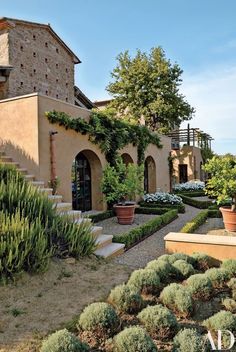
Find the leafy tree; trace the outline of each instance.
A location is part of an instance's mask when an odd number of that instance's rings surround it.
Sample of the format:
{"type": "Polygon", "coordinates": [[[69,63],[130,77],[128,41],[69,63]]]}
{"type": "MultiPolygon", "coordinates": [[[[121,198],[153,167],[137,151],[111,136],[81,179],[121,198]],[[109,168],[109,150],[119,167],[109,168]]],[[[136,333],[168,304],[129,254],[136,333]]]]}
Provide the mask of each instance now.
{"type": "Polygon", "coordinates": [[[236,212],[236,157],[228,154],[223,157],[215,156],[205,164],[204,169],[207,172],[211,174],[211,178],[208,181],[206,190],[209,195],[217,197],[218,204],[225,201],[227,201],[230,197],[232,201],[232,206],[231,210],[236,212]]]}
{"type": "Polygon", "coordinates": [[[194,108],[192,108],[186,100],[184,95],[178,91],[182,81],[181,76],[183,72],[177,64],[172,64],[166,58],[165,53],[161,47],[157,47],[152,49],[149,55],[138,50],[135,57],[131,58],[128,51],[123,52],[117,57],[118,63],[111,74],[113,81],[107,87],[107,91],[112,95],[114,99],[111,104],[119,113],[130,121],[139,122],[143,117],[146,125],[153,130],[168,130],[180,125],[182,121],[191,119],[194,112],[194,108]]]}

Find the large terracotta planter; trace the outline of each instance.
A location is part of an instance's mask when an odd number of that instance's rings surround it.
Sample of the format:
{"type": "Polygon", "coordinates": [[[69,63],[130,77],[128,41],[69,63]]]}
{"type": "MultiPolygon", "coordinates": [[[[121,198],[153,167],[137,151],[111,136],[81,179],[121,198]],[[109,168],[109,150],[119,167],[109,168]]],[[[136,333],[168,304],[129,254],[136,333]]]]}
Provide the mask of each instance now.
{"type": "Polygon", "coordinates": [[[134,220],[134,215],[136,204],[122,205],[117,205],[119,204],[115,205],[114,204],[114,208],[117,216],[118,222],[120,224],[129,225],[127,224],[132,224],[134,220]]]}
{"type": "Polygon", "coordinates": [[[229,207],[221,207],[220,210],[222,212],[224,225],[225,225],[225,229],[230,232],[236,232],[236,212],[231,211],[231,208],[229,207]]]}

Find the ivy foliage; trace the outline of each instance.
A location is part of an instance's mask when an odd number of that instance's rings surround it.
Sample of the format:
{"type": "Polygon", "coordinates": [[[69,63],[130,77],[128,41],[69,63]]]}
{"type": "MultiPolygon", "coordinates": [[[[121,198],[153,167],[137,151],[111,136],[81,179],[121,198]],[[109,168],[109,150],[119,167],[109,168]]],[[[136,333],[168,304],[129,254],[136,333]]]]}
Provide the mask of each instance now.
{"type": "Polygon", "coordinates": [[[46,116],[51,124],[58,124],[66,129],[71,129],[78,133],[85,135],[89,135],[89,140],[93,143],[98,145],[105,156],[110,165],[116,165],[117,155],[118,157],[118,151],[130,143],[137,147],[138,155],[138,163],[141,164],[144,162],[144,156],[146,148],[149,144],[153,144],[160,148],[162,147],[159,136],[155,133],[152,132],[145,126],[130,123],[115,116],[115,111],[110,109],[101,111],[95,110],[91,113],[88,123],[85,119],[79,117],[77,118],[73,118],[69,115],[63,112],[54,111],[46,112],[46,116]]]}

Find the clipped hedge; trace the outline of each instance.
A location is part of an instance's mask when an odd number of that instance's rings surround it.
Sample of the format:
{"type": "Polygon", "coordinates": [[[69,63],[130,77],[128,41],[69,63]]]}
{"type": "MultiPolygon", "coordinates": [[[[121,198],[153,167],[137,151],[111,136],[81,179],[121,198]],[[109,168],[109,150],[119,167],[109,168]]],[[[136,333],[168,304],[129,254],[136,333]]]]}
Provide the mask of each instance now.
{"type": "Polygon", "coordinates": [[[177,210],[172,209],[162,215],[161,215],[150,220],[144,224],[140,225],[140,226],[133,229],[126,233],[119,235],[115,235],[113,238],[113,242],[120,243],[124,243],[127,249],[154,233],[162,227],[166,225],[172,221],[177,218],[177,210]]]}
{"type": "Polygon", "coordinates": [[[206,209],[210,206],[212,205],[212,201],[207,201],[194,199],[194,198],[180,194],[182,195],[180,195],[184,203],[197,208],[202,209],[206,209]]]}
{"type": "Polygon", "coordinates": [[[186,223],[180,231],[182,233],[193,233],[200,225],[204,224],[208,217],[208,210],[203,210],[205,211],[202,211],[195,217],[189,222],[186,223]]]}
{"type": "Polygon", "coordinates": [[[176,205],[170,204],[165,204],[152,202],[152,203],[142,201],[138,204],[140,204],[140,206],[146,208],[146,207],[151,208],[156,208],[177,209],[179,213],[185,213],[185,208],[184,204],[174,204],[176,205]]]}
{"type": "Polygon", "coordinates": [[[147,214],[162,215],[170,210],[169,208],[165,208],[151,207],[140,207],[142,206],[135,208],[135,213],[138,214],[147,214]]]}
{"type": "Polygon", "coordinates": [[[92,221],[94,223],[96,223],[104,220],[115,216],[115,212],[112,210],[108,210],[97,214],[92,214],[88,216],[92,221]]]}
{"type": "Polygon", "coordinates": [[[175,194],[181,197],[183,196],[181,195],[185,196],[190,197],[199,197],[206,196],[205,192],[203,190],[201,191],[174,191],[175,194]]]}

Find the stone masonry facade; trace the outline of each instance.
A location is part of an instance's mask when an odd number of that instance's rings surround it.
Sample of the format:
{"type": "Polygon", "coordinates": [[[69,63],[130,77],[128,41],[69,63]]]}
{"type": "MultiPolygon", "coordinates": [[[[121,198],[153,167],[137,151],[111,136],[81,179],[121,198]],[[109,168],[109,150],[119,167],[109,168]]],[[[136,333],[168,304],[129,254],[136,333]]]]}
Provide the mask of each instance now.
{"type": "Polygon", "coordinates": [[[73,54],[58,38],[52,30],[50,26],[37,24],[18,20],[8,20],[6,26],[1,26],[1,18],[0,20],[0,65],[9,65],[14,67],[6,84],[0,84],[0,99],[4,97],[9,98],[37,92],[42,94],[74,104],[74,64],[79,62],[73,54]]]}

